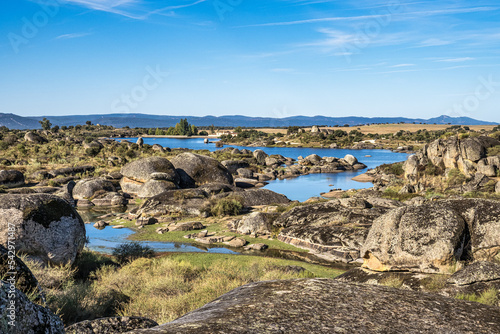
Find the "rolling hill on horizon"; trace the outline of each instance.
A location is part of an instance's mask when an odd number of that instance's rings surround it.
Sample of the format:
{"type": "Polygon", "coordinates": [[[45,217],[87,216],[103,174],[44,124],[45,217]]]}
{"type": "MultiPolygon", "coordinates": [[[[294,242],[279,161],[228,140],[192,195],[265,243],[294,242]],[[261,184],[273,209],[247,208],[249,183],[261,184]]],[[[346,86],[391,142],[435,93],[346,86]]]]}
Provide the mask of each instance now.
{"type": "Polygon", "coordinates": [[[319,125],[324,126],[341,126],[345,125],[354,126],[365,124],[394,123],[416,123],[462,125],[497,125],[498,123],[479,120],[467,117],[452,117],[444,115],[428,119],[397,117],[362,117],[356,116],[340,117],[318,116],[294,116],[285,118],[253,117],[236,115],[218,116],[207,115],[202,117],[188,116],[155,115],[141,114],[104,114],[82,115],[50,116],[39,116],[25,117],[13,114],[0,113],[0,126],[5,126],[11,129],[40,129],[39,121],[45,117],[50,120],[53,125],[66,126],[83,124],[90,120],[93,124],[110,125],[117,128],[125,127],[162,128],[173,126],[182,118],[187,118],[188,122],[200,127],[213,125],[219,127],[278,127],[319,125]]]}

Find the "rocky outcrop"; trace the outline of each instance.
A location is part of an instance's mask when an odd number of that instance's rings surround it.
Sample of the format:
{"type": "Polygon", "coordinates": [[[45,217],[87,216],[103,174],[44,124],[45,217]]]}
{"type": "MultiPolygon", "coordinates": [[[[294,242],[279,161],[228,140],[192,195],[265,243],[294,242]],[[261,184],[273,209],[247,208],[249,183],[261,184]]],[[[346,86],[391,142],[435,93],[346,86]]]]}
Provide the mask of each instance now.
{"type": "Polygon", "coordinates": [[[269,156],[262,150],[258,149],[253,152],[253,155],[257,162],[257,164],[261,165],[265,165],[266,161],[266,158],[269,156]]]}
{"type": "Polygon", "coordinates": [[[18,187],[24,185],[25,181],[24,174],[19,171],[15,170],[0,170],[0,186],[3,186],[9,188],[18,187]]]}
{"type": "Polygon", "coordinates": [[[376,219],[361,250],[361,254],[364,259],[364,266],[370,269],[382,271],[397,270],[405,270],[430,273],[449,272],[450,267],[457,261],[463,259],[473,259],[477,261],[494,259],[500,252],[500,203],[496,201],[477,199],[458,199],[456,200],[445,200],[427,203],[417,206],[409,206],[395,209],[376,219]]]}
{"type": "Polygon", "coordinates": [[[462,217],[455,211],[439,203],[433,203],[420,206],[403,207],[393,210],[374,221],[373,225],[361,250],[364,261],[364,266],[373,270],[383,271],[396,270],[405,270],[421,272],[446,272],[453,263],[462,255],[460,249],[465,241],[465,223],[462,217]]]}
{"type": "Polygon", "coordinates": [[[237,223],[236,232],[243,234],[250,234],[254,233],[265,234],[270,234],[272,231],[272,222],[277,218],[278,214],[274,213],[257,212],[253,212],[247,215],[246,215],[237,223]]]}
{"type": "Polygon", "coordinates": [[[172,159],[172,163],[180,177],[180,184],[181,188],[192,188],[207,183],[212,183],[214,182],[228,184],[232,184],[233,180],[232,176],[228,169],[225,167],[215,159],[206,156],[190,153],[182,153],[172,159]]]}
{"type": "Polygon", "coordinates": [[[95,167],[86,165],[87,166],[67,167],[58,169],[50,171],[49,174],[51,177],[64,176],[74,176],[78,174],[92,173],[95,169],[95,167]]]}
{"type": "Polygon", "coordinates": [[[281,204],[286,204],[291,202],[286,196],[272,191],[267,189],[251,189],[249,190],[230,193],[224,193],[215,196],[218,198],[231,197],[235,197],[242,202],[243,205],[247,207],[264,205],[281,204]]]}
{"type": "Polygon", "coordinates": [[[130,331],[130,333],[156,334],[161,333],[236,333],[365,333],[453,333],[457,334],[474,333],[497,333],[500,326],[500,312],[499,308],[448,298],[443,296],[379,286],[348,284],[326,279],[300,279],[299,280],[267,281],[248,284],[225,294],[216,300],[171,322],[150,329],[130,331]]]}
{"type": "Polygon", "coordinates": [[[27,254],[32,258],[41,262],[62,265],[73,262],[79,252],[83,249],[86,234],[84,224],[80,216],[68,202],[54,195],[43,194],[13,195],[0,195],[0,244],[8,247],[9,238],[15,240],[16,251],[27,254]]]}
{"type": "Polygon", "coordinates": [[[459,200],[454,200],[440,201],[446,206],[450,207],[457,212],[463,218],[467,225],[468,231],[470,235],[470,256],[476,261],[491,261],[498,257],[500,253],[500,202],[492,200],[476,199],[463,199],[459,200]]]}
{"type": "Polygon", "coordinates": [[[143,159],[137,160],[123,166],[121,170],[123,177],[120,183],[121,187],[124,192],[138,195],[142,197],[148,197],[160,194],[164,191],[178,188],[180,180],[180,178],[175,168],[169,160],[159,157],[150,157],[143,159]]]}
{"type": "Polygon", "coordinates": [[[36,133],[30,131],[26,133],[24,137],[25,141],[32,142],[38,144],[43,144],[48,142],[49,141],[45,138],[41,136],[36,133]]]}
{"type": "Polygon", "coordinates": [[[305,205],[296,207],[282,214],[273,224],[276,228],[282,228],[278,240],[311,250],[323,258],[333,261],[351,262],[357,260],[360,256],[360,251],[374,219],[386,212],[388,208],[380,207],[374,207],[362,199],[349,198],[351,199],[334,199],[329,201],[305,205]]]}
{"type": "Polygon", "coordinates": [[[236,174],[238,169],[244,168],[248,168],[249,167],[249,163],[247,161],[241,160],[224,160],[226,161],[222,161],[221,164],[228,169],[230,173],[235,174],[236,174]]]}
{"type": "Polygon", "coordinates": [[[351,170],[357,170],[366,168],[367,166],[357,161],[355,157],[351,155],[347,155],[341,159],[334,157],[321,157],[315,154],[313,154],[299,160],[299,166],[294,166],[294,165],[286,167],[283,173],[285,177],[296,176],[304,174],[317,173],[336,173],[351,170]]]}
{"type": "Polygon", "coordinates": [[[205,214],[204,209],[209,203],[208,198],[208,194],[204,191],[200,189],[181,189],[177,190],[169,190],[148,199],[141,205],[137,211],[137,215],[148,216],[156,216],[167,215],[175,213],[202,216],[205,214]]]}
{"type": "Polygon", "coordinates": [[[483,261],[478,261],[480,262],[475,262],[456,272],[446,281],[451,284],[462,285],[467,285],[480,282],[500,281],[500,265],[495,263],[483,261]]]}
{"type": "Polygon", "coordinates": [[[445,140],[439,139],[429,144],[425,145],[423,149],[408,158],[403,167],[405,178],[414,183],[418,182],[420,175],[418,173],[426,168],[430,164],[442,170],[459,169],[466,177],[472,177],[476,172],[480,172],[487,176],[495,176],[500,167],[500,161],[494,157],[486,157],[487,149],[496,145],[500,145],[500,141],[490,137],[484,136],[473,138],[459,139],[456,137],[451,137],[445,140]]]}
{"type": "Polygon", "coordinates": [[[81,199],[89,199],[93,197],[98,193],[111,192],[116,192],[116,188],[114,186],[112,182],[102,178],[96,178],[90,179],[81,180],[77,182],[72,190],[72,194],[73,198],[78,200],[81,199]]]}
{"type": "Polygon", "coordinates": [[[37,333],[52,334],[60,334],[64,333],[64,326],[60,318],[47,308],[30,301],[28,297],[8,281],[0,281],[0,333],[19,334],[33,334],[37,333]]]}
{"type": "MultiPolygon", "coordinates": [[[[122,207],[127,205],[128,204],[128,200],[120,193],[116,192],[110,192],[102,194],[101,194],[94,197],[91,202],[93,206],[100,207],[122,207]]],[[[80,204],[80,200],[79,199],[78,204],[80,204]]]]}
{"type": "Polygon", "coordinates": [[[142,317],[110,317],[106,318],[102,318],[93,320],[86,320],[72,325],[66,328],[66,334],[104,334],[125,333],[134,330],[151,328],[152,327],[158,326],[158,323],[150,319],[142,317]]]}

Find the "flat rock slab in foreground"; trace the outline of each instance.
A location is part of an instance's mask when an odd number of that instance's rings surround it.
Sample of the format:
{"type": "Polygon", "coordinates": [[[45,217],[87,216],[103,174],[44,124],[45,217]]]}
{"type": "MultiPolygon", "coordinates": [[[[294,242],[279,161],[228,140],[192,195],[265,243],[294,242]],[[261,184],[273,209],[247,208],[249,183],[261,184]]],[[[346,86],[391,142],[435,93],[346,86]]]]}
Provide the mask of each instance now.
{"type": "Polygon", "coordinates": [[[128,333],[253,333],[438,333],[443,334],[476,333],[500,333],[500,308],[452,299],[437,295],[377,286],[349,284],[327,279],[301,279],[299,280],[269,281],[249,284],[236,289],[224,295],[218,299],[172,322],[149,329],[132,331],[128,333]]]}

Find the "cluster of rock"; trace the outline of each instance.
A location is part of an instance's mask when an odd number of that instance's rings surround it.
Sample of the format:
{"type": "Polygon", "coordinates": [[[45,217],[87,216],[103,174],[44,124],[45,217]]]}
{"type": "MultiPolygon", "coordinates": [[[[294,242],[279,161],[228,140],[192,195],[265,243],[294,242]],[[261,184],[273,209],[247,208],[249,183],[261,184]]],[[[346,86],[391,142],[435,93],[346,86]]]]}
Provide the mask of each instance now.
{"type": "Polygon", "coordinates": [[[471,138],[459,139],[456,137],[451,137],[445,140],[439,139],[427,145],[415,154],[409,157],[404,164],[404,177],[412,184],[417,184],[423,171],[431,164],[441,170],[446,176],[446,172],[452,169],[457,169],[467,178],[475,178],[477,174],[487,177],[496,177],[500,170],[500,156],[487,156],[487,152],[489,148],[500,145],[500,141],[490,137],[484,136],[471,138]]]}
{"type": "Polygon", "coordinates": [[[309,204],[296,207],[284,213],[273,222],[273,226],[281,231],[277,237],[280,241],[310,250],[319,256],[331,261],[354,262],[360,262],[360,250],[363,245],[374,220],[387,212],[389,208],[404,205],[399,202],[374,198],[363,199],[353,198],[335,199],[329,201],[309,204]]]}

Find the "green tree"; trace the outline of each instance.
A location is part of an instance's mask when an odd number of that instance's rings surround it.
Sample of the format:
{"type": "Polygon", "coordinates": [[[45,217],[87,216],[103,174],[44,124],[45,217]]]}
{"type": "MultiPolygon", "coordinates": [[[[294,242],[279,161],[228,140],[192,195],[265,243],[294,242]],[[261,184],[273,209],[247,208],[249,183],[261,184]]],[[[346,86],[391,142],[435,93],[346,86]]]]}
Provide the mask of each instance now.
{"type": "Polygon", "coordinates": [[[50,130],[52,125],[52,124],[47,118],[43,118],[43,120],[38,122],[40,123],[43,130],[50,130]]]}
{"type": "Polygon", "coordinates": [[[191,127],[191,133],[192,135],[196,135],[198,134],[198,130],[196,126],[194,125],[189,126],[191,127]]]}

